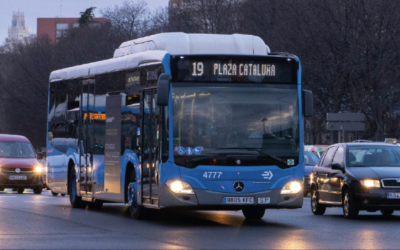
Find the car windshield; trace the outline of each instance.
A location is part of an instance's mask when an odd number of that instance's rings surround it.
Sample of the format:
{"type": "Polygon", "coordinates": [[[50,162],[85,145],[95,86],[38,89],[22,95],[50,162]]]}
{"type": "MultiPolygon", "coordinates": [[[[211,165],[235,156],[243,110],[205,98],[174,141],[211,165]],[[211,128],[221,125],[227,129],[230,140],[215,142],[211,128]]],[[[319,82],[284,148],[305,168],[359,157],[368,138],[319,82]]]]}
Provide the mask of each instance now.
{"type": "Polygon", "coordinates": [[[316,165],[319,160],[319,159],[313,152],[305,151],[304,154],[304,163],[307,165],[314,165],[312,166],[316,165]]]}
{"type": "Polygon", "coordinates": [[[348,166],[352,167],[363,166],[380,166],[384,167],[389,166],[400,166],[400,147],[393,146],[379,145],[366,145],[364,146],[350,146],[348,152],[348,166]]]}
{"type": "Polygon", "coordinates": [[[1,141],[0,144],[0,158],[35,158],[35,154],[32,147],[30,143],[24,142],[5,141],[1,141]]]}
{"type": "Polygon", "coordinates": [[[182,166],[189,159],[208,156],[246,155],[250,156],[269,157],[271,161],[278,161],[284,158],[298,159],[299,149],[299,123],[298,106],[297,85],[253,84],[227,84],[223,86],[214,84],[195,84],[175,83],[172,88],[173,106],[173,125],[175,162],[182,166]]]}

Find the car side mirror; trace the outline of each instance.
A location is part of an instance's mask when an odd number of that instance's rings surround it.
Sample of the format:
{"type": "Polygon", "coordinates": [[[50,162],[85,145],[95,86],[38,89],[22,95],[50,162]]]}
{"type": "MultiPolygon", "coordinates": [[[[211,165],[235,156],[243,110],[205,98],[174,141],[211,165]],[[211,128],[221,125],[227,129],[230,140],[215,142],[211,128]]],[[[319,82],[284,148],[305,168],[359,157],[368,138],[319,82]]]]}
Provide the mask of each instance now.
{"type": "Polygon", "coordinates": [[[345,170],[343,165],[342,167],[342,165],[338,163],[334,163],[333,165],[332,163],[332,169],[335,170],[341,170],[343,173],[345,170]]]}
{"type": "Polygon", "coordinates": [[[311,117],[313,114],[313,95],[312,91],[306,90],[302,90],[302,109],[304,117],[311,117]]]}
{"type": "Polygon", "coordinates": [[[169,90],[171,81],[171,77],[169,74],[165,74],[165,73],[160,75],[157,85],[157,105],[160,106],[166,106],[168,105],[169,97],[169,90]]]}
{"type": "Polygon", "coordinates": [[[39,160],[44,158],[44,153],[42,152],[38,152],[37,155],[37,159],[39,160]]]}

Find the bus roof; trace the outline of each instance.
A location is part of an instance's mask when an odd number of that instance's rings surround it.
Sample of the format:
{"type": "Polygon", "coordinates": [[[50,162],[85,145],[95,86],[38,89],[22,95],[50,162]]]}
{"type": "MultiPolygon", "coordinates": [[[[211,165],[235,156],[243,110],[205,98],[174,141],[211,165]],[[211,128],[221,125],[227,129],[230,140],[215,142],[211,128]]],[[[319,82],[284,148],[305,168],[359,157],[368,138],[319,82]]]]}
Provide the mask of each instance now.
{"type": "Polygon", "coordinates": [[[119,48],[114,51],[114,58],[53,71],[50,76],[50,81],[56,81],[73,79],[101,74],[137,67],[142,64],[151,63],[161,63],[166,54],[177,55],[188,55],[192,54],[201,55],[260,55],[267,55],[271,52],[269,48],[260,37],[249,35],[242,35],[238,34],[228,35],[204,34],[166,33],[162,33],[122,43],[119,48]]]}
{"type": "Polygon", "coordinates": [[[247,55],[266,55],[271,52],[269,48],[260,37],[249,35],[234,34],[232,35],[206,34],[167,33],[161,33],[125,42],[121,44],[119,48],[114,51],[114,58],[151,50],[163,50],[173,55],[206,54],[224,54],[247,55]]]}

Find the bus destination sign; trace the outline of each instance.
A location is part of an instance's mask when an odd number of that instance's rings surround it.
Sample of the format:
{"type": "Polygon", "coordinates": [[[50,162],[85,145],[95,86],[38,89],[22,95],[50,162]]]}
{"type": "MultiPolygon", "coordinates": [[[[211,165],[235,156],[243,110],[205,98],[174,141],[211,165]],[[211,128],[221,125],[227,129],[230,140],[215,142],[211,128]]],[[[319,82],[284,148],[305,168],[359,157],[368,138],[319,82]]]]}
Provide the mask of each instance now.
{"type": "Polygon", "coordinates": [[[232,59],[204,58],[200,57],[193,58],[187,58],[182,57],[174,60],[175,68],[173,68],[173,81],[185,82],[183,81],[192,82],[252,82],[259,83],[263,82],[268,83],[289,83],[293,82],[295,72],[294,67],[294,62],[285,60],[267,60],[270,58],[240,57],[232,59]]]}

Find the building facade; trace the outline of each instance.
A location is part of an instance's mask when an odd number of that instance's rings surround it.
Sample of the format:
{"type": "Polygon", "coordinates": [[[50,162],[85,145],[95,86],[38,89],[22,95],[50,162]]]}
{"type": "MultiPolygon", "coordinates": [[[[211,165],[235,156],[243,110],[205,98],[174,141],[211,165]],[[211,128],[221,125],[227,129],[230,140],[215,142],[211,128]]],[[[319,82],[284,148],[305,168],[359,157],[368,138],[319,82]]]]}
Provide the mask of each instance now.
{"type": "MultiPolygon", "coordinates": [[[[79,26],[78,19],[80,18],[77,17],[73,18],[38,18],[37,21],[37,37],[39,41],[43,36],[48,36],[52,42],[57,42],[58,39],[64,35],[67,30],[74,28],[78,28],[79,26]]],[[[95,23],[103,23],[107,22],[108,19],[102,18],[94,18],[91,20],[95,23]]]]}
{"type": "Polygon", "coordinates": [[[26,37],[27,37],[32,34],[30,28],[26,27],[25,24],[25,19],[24,14],[25,13],[17,11],[19,12],[13,12],[11,27],[8,28],[8,39],[13,40],[17,40],[21,41],[26,37]]]}

